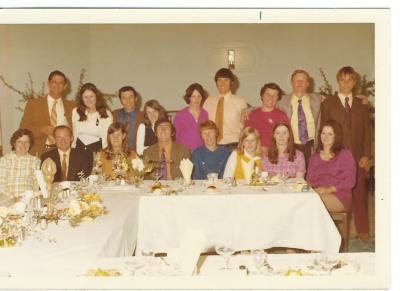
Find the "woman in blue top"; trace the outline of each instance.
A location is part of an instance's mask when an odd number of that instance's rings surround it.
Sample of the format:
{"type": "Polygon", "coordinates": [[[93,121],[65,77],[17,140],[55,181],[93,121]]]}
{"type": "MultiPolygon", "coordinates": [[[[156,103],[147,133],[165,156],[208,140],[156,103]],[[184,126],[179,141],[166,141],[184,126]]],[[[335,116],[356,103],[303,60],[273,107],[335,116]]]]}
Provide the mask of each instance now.
{"type": "Polygon", "coordinates": [[[200,134],[204,144],[192,152],[192,160],[194,167],[193,179],[198,180],[203,180],[207,179],[207,174],[212,173],[218,173],[218,178],[222,178],[227,160],[231,152],[226,147],[219,145],[217,145],[218,129],[216,125],[213,121],[209,120],[200,124],[199,129],[200,134]]]}

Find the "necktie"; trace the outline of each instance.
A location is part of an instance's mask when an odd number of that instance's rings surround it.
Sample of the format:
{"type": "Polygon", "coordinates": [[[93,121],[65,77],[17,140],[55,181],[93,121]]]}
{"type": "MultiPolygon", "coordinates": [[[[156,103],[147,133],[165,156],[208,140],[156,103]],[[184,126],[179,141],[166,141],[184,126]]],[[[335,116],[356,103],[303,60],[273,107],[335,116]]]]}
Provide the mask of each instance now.
{"type": "Polygon", "coordinates": [[[67,179],[67,166],[66,159],[67,155],[65,154],[63,154],[63,157],[61,165],[61,175],[62,181],[68,180],[67,179]]]}
{"type": "Polygon", "coordinates": [[[54,101],[51,111],[50,119],[50,123],[52,127],[53,127],[57,126],[57,114],[56,110],[57,100],[54,101]]]}
{"type": "Polygon", "coordinates": [[[161,172],[161,179],[166,180],[167,178],[167,174],[166,159],[166,155],[165,150],[166,149],[162,148],[161,155],[161,162],[160,166],[161,172]]]}
{"type": "Polygon", "coordinates": [[[299,138],[302,144],[306,144],[308,140],[308,132],[307,127],[305,114],[302,107],[302,101],[300,98],[298,101],[298,122],[299,138]]]}
{"type": "Polygon", "coordinates": [[[350,109],[349,101],[349,97],[345,97],[345,109],[346,113],[350,113],[351,107],[350,109]]]}
{"type": "Polygon", "coordinates": [[[219,130],[219,134],[217,142],[219,142],[223,137],[223,128],[224,110],[224,98],[223,96],[219,98],[219,99],[216,110],[215,122],[219,130]]]}

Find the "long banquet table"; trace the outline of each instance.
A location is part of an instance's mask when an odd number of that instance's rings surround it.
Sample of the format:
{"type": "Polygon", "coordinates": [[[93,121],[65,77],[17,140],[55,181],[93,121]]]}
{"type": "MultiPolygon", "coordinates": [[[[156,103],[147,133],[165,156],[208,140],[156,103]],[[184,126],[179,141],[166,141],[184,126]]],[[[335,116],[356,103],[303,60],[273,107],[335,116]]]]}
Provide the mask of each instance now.
{"type": "Polygon", "coordinates": [[[340,234],[318,195],[311,190],[307,192],[295,192],[290,185],[284,185],[264,188],[258,187],[240,186],[224,189],[222,184],[220,191],[212,194],[206,192],[206,186],[200,181],[196,181],[195,185],[176,196],[152,195],[142,196],[140,200],[138,219],[138,228],[136,254],[140,254],[142,251],[167,252],[169,248],[177,248],[185,232],[196,229],[203,233],[206,241],[203,251],[213,250],[215,244],[222,242],[228,244],[237,250],[264,249],[275,247],[284,247],[333,253],[339,251],[341,240],[340,234]]]}
{"type": "MultiPolygon", "coordinates": [[[[295,192],[286,187],[270,187],[265,190],[243,186],[225,189],[221,185],[216,193],[206,193],[204,182],[196,181],[195,185],[175,195],[156,195],[147,193],[151,182],[146,180],[141,189],[135,189],[131,186],[121,186],[103,187],[100,193],[105,205],[110,211],[108,215],[99,217],[92,221],[73,228],[65,221],[58,224],[51,223],[40,241],[31,236],[19,246],[8,248],[0,248],[0,277],[9,276],[65,276],[81,273],[93,262],[102,258],[132,256],[136,248],[136,255],[144,251],[167,252],[169,248],[178,247],[183,234],[187,231],[195,229],[203,233],[206,241],[203,251],[212,250],[216,242],[230,243],[235,249],[240,250],[276,247],[289,247],[334,253],[339,251],[340,235],[319,197],[313,192],[295,192]],[[54,238],[57,242],[48,242],[47,236],[54,238]]],[[[170,189],[177,188],[176,182],[170,182],[170,189]]]]}

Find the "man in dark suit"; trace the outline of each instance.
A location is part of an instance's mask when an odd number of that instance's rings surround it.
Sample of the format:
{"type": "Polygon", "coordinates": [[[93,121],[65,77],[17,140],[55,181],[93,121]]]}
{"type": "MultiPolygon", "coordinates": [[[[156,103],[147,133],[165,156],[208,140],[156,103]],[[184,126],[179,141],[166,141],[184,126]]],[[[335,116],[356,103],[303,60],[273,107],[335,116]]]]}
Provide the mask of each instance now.
{"type": "Polygon", "coordinates": [[[55,143],[53,134],[54,128],[58,125],[63,125],[72,126],[71,118],[72,114],[72,110],[75,105],[75,102],[67,100],[62,97],[67,87],[67,80],[65,75],[60,71],[52,71],[48,78],[48,86],[49,92],[47,96],[43,96],[43,98],[37,98],[29,100],[26,105],[23,116],[20,123],[20,128],[28,129],[32,131],[34,136],[34,144],[30,150],[31,154],[36,155],[40,157],[43,152],[55,146],[55,143]]]}
{"type": "Polygon", "coordinates": [[[367,106],[362,103],[361,99],[356,97],[353,92],[357,79],[357,75],[352,67],[348,66],[340,69],[337,74],[337,80],[339,87],[339,93],[326,99],[322,104],[321,109],[321,124],[328,120],[333,120],[341,124],[343,132],[343,145],[352,152],[354,158],[358,164],[357,171],[357,180],[355,188],[353,190],[353,197],[352,206],[357,233],[359,238],[364,240],[369,239],[369,228],[367,204],[367,200],[365,188],[365,176],[368,165],[368,161],[371,156],[371,135],[372,135],[368,110],[367,106]]]}
{"type": "Polygon", "coordinates": [[[89,176],[91,174],[93,157],[87,155],[85,151],[73,148],[71,146],[73,139],[72,131],[68,126],[63,125],[55,127],[53,135],[54,135],[56,147],[44,153],[41,158],[42,164],[47,158],[51,158],[55,162],[57,170],[54,180],[55,182],[66,181],[79,181],[79,173],[83,173],[85,177],[89,176]]]}
{"type": "Polygon", "coordinates": [[[124,125],[127,133],[128,149],[136,151],[136,140],[138,127],[143,120],[143,113],[137,108],[138,98],[136,90],[131,86],[125,86],[120,88],[118,93],[120,101],[123,107],[124,108],[117,109],[113,111],[113,122],[118,122],[124,125]]]}
{"type": "Polygon", "coordinates": [[[165,179],[172,180],[178,177],[182,177],[182,174],[179,168],[181,160],[185,158],[190,158],[190,150],[186,146],[173,142],[174,128],[171,122],[167,119],[158,119],[155,125],[155,130],[158,142],[145,150],[143,154],[145,159],[159,163],[161,168],[161,179],[165,179]]]}

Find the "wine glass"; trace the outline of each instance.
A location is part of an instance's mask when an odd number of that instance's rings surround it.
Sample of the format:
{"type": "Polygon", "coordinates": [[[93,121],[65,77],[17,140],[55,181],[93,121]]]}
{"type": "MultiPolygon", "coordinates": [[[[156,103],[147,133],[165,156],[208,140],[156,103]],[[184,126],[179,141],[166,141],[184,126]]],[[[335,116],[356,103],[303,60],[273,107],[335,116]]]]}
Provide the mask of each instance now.
{"type": "Polygon", "coordinates": [[[264,250],[262,249],[254,249],[256,250],[252,250],[251,253],[252,254],[255,265],[258,271],[258,272],[256,273],[261,274],[261,269],[264,265],[266,257],[266,254],[264,250]]]}
{"type": "Polygon", "coordinates": [[[151,174],[155,181],[158,182],[162,176],[161,169],[162,168],[156,167],[155,167],[152,172],[152,174],[151,174]]]}
{"type": "Polygon", "coordinates": [[[226,271],[228,270],[232,270],[231,269],[229,266],[230,257],[235,253],[235,250],[231,247],[230,247],[225,244],[217,244],[215,247],[215,252],[225,258],[225,266],[220,269],[226,271]]]}

